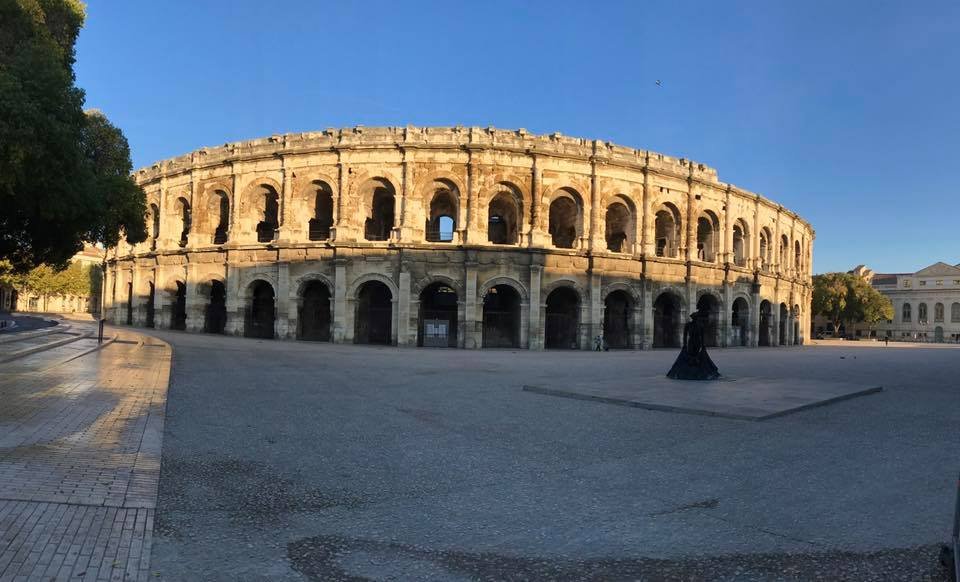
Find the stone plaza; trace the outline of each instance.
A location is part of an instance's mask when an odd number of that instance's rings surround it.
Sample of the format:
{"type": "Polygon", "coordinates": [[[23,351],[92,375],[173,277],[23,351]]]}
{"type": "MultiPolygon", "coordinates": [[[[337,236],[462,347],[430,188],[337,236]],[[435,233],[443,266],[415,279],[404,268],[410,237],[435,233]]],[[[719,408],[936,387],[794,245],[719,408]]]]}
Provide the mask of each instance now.
{"type": "Polygon", "coordinates": [[[957,347],[899,344],[895,348],[855,342],[760,350],[729,348],[710,352],[724,375],[782,385],[791,379],[866,387],[881,385],[884,390],[758,422],[613,405],[524,391],[524,385],[637,386],[668,368],[675,350],[590,352],[420,349],[285,342],[156,331],[157,339],[120,328],[107,330],[116,341],[95,352],[90,337],[6,363],[0,393],[6,404],[0,423],[0,580],[31,579],[35,571],[55,579],[284,580],[420,579],[711,580],[941,580],[935,548],[949,533],[955,475],[947,460],[957,455],[960,398],[947,380],[960,373],[957,347]],[[167,343],[172,349],[169,391],[161,383],[167,343]]]}

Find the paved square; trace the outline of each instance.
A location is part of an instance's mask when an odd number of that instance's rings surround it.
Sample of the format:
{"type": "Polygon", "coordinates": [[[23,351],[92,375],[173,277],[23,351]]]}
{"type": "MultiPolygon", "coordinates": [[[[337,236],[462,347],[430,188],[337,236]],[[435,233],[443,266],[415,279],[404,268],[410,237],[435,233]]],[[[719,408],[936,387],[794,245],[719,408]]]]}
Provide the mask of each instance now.
{"type": "Polygon", "coordinates": [[[797,378],[759,378],[747,377],[735,378],[725,377],[715,381],[677,381],[659,375],[602,382],[577,383],[562,385],[524,385],[523,390],[540,394],[594,401],[653,410],[721,417],[744,420],[763,420],[882,391],[880,386],[865,387],[840,382],[797,378]]]}

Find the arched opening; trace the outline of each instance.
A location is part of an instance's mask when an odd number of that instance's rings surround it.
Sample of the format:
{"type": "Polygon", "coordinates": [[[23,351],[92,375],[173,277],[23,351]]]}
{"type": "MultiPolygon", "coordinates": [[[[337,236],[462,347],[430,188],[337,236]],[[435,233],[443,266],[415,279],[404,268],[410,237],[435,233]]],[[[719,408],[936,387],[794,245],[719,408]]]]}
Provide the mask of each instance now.
{"type": "Polygon", "coordinates": [[[800,309],[799,305],[794,305],[791,313],[792,317],[793,325],[793,345],[801,345],[800,334],[800,309]]]}
{"type": "Polygon", "coordinates": [[[779,267],[781,272],[785,272],[789,267],[789,241],[787,235],[782,235],[780,245],[780,263],[779,267]]]}
{"type": "Polygon", "coordinates": [[[733,303],[731,315],[731,325],[733,337],[732,344],[738,346],[747,346],[749,341],[749,303],[741,297],[736,299],[733,303]]]}
{"type": "Polygon", "coordinates": [[[217,224],[214,231],[213,240],[213,244],[222,244],[226,243],[228,239],[229,221],[229,196],[224,192],[219,190],[214,193],[212,206],[212,210],[217,218],[217,224]]]}
{"type": "Polygon", "coordinates": [[[579,323],[580,299],[576,291],[569,287],[559,287],[550,293],[546,301],[545,334],[545,348],[550,349],[579,349],[579,323]]]}
{"type": "Polygon", "coordinates": [[[188,242],[188,237],[191,229],[192,219],[191,209],[189,203],[185,198],[182,197],[177,200],[177,215],[180,221],[181,227],[180,237],[178,243],[180,247],[185,247],[188,242]]]}
{"type": "Polygon", "coordinates": [[[708,347],[717,347],[720,343],[719,335],[720,327],[719,323],[721,308],[720,302],[716,297],[711,294],[704,294],[699,299],[697,303],[697,310],[707,316],[705,321],[704,332],[704,345],[708,347]]]}
{"type": "Polygon", "coordinates": [[[313,198],[313,217],[309,220],[308,227],[308,236],[311,241],[329,240],[330,230],[333,225],[333,200],[331,187],[323,181],[315,181],[311,190],[313,198]]]}
{"type": "Polygon", "coordinates": [[[272,339],[274,335],[275,309],[275,296],[273,288],[267,281],[257,280],[252,283],[248,290],[248,298],[249,304],[247,309],[244,336],[253,338],[272,339]]]}
{"type": "Polygon", "coordinates": [[[733,261],[736,266],[745,267],[747,260],[747,253],[746,246],[747,242],[746,227],[739,220],[733,227],[733,261]]]}
{"type": "Polygon", "coordinates": [[[715,262],[718,246],[719,221],[712,213],[707,212],[698,218],[697,225],[697,241],[696,256],[697,260],[707,262],[715,262]]]}
{"type": "Polygon", "coordinates": [[[655,246],[656,256],[661,257],[676,258],[679,253],[679,247],[681,223],[677,209],[671,205],[665,205],[655,213],[655,246]]]}
{"type": "Polygon", "coordinates": [[[133,319],[133,286],[132,282],[128,282],[127,286],[126,316],[125,321],[127,325],[132,325],[133,319]]]}
{"type": "Polygon", "coordinates": [[[912,322],[912,308],[910,303],[904,303],[902,307],[901,321],[907,323],[912,322]]]}
{"type": "Polygon", "coordinates": [[[482,345],[486,348],[520,348],[520,327],[521,299],[519,294],[512,286],[500,284],[488,289],[483,301],[483,330],[482,345]]]}
{"type": "Polygon", "coordinates": [[[370,214],[365,222],[365,239],[369,241],[384,241],[389,240],[394,225],[395,215],[395,190],[386,180],[373,180],[370,187],[370,214]]]}
{"type": "Polygon", "coordinates": [[[926,324],[928,320],[928,312],[926,303],[920,303],[918,306],[918,323],[922,324],[926,324]]]}
{"type": "Polygon", "coordinates": [[[430,242],[449,242],[453,241],[458,209],[457,199],[453,191],[445,186],[435,190],[430,205],[426,226],[426,240],[430,242]]]}
{"type": "Polygon", "coordinates": [[[769,271],[771,261],[770,252],[770,235],[767,229],[760,230],[759,239],[759,257],[760,269],[765,272],[769,271]]]}
{"type": "Polygon", "coordinates": [[[355,343],[362,344],[392,344],[392,294],[390,290],[384,283],[377,281],[368,281],[361,286],[358,293],[355,320],[355,343]]]}
{"type": "Polygon", "coordinates": [[[802,265],[801,246],[800,241],[794,241],[794,268],[798,274],[802,272],[802,265]]]}
{"type": "Polygon", "coordinates": [[[186,288],[185,283],[177,280],[173,304],[172,303],[171,330],[186,330],[186,288]]]}
{"type": "Polygon", "coordinates": [[[148,282],[148,294],[145,309],[145,315],[146,317],[145,326],[149,328],[155,328],[155,286],[153,282],[148,282]]]}
{"type": "Polygon", "coordinates": [[[309,341],[330,341],[331,310],[330,293],[328,287],[321,281],[314,280],[308,282],[303,289],[299,308],[298,321],[297,339],[309,341]]]}
{"type": "Polygon", "coordinates": [[[574,248],[578,233],[579,211],[579,205],[572,197],[564,195],[557,198],[549,205],[549,233],[552,239],[553,246],[559,248],[574,248]]]}
{"type": "Polygon", "coordinates": [[[157,245],[157,241],[160,235],[160,212],[157,204],[150,204],[149,208],[150,220],[150,230],[151,250],[155,250],[157,245]]]}
{"type": "Polygon", "coordinates": [[[945,311],[943,303],[936,303],[934,307],[934,322],[944,322],[944,313],[945,311]]]}
{"type": "Polygon", "coordinates": [[[960,302],[956,302],[951,305],[951,323],[960,323],[960,302]]]}
{"type": "Polygon", "coordinates": [[[433,283],[424,289],[420,294],[418,325],[418,346],[427,347],[457,347],[458,296],[454,289],[442,283],[433,283]]]}
{"type": "Polygon", "coordinates": [[[610,349],[628,349],[632,347],[632,332],[633,300],[625,290],[615,290],[607,295],[604,302],[604,314],[603,335],[604,341],[610,349]]]}
{"type": "Polygon", "coordinates": [[[669,292],[659,294],[653,305],[654,317],[654,330],[653,347],[680,347],[682,342],[681,335],[682,326],[681,317],[681,302],[678,296],[669,292]]]}
{"type": "Polygon", "coordinates": [[[258,223],[256,229],[258,242],[270,242],[274,240],[279,226],[279,198],[275,190],[268,185],[261,186],[257,195],[260,201],[262,212],[262,218],[258,223]]]}
{"type": "Polygon", "coordinates": [[[787,340],[788,318],[788,309],[785,304],[781,303],[779,307],[779,325],[778,336],[779,338],[778,345],[783,346],[788,344],[787,340]]]}
{"type": "Polygon", "coordinates": [[[758,346],[771,346],[772,306],[772,305],[769,301],[765,300],[760,303],[759,324],[759,331],[758,346]]]}
{"type": "Polygon", "coordinates": [[[204,327],[205,332],[221,334],[224,333],[226,321],[226,290],[223,282],[215,280],[210,284],[209,298],[206,309],[204,327]]]}
{"type": "Polygon", "coordinates": [[[619,202],[614,202],[607,207],[605,224],[606,228],[605,233],[606,238],[607,250],[618,253],[630,252],[631,235],[633,230],[633,221],[632,214],[626,204],[619,202]]]}
{"type": "Polygon", "coordinates": [[[519,219],[520,214],[519,206],[515,197],[511,192],[499,192],[491,201],[488,208],[488,241],[495,244],[514,244],[518,243],[519,219]]]}
{"type": "Polygon", "coordinates": [[[940,343],[944,342],[944,331],[942,326],[936,326],[934,332],[934,338],[935,342],[940,343]]]}

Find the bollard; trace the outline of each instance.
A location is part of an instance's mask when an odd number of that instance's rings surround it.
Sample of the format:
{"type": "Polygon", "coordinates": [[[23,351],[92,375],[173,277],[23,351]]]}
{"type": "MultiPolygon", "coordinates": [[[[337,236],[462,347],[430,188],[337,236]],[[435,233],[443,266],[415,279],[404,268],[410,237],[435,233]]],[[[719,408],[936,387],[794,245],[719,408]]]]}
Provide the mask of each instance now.
{"type": "Polygon", "coordinates": [[[102,344],[104,330],[105,320],[106,319],[102,318],[99,320],[98,343],[98,344],[102,344]]]}

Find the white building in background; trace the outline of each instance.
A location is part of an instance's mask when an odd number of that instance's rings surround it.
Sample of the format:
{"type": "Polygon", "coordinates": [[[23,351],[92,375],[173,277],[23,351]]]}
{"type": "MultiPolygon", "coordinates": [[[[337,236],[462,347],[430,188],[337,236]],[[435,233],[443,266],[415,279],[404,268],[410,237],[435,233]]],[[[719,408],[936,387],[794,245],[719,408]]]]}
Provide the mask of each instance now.
{"type": "MultiPolygon", "coordinates": [[[[863,277],[879,292],[890,298],[894,313],[892,320],[875,325],[872,330],[861,324],[847,327],[846,334],[856,337],[888,337],[893,340],[940,342],[960,342],[960,265],[952,265],[942,262],[937,262],[914,273],[897,273],[885,274],[875,273],[861,264],[850,272],[863,277]]],[[[818,326],[817,333],[822,331],[818,326]]]]}

